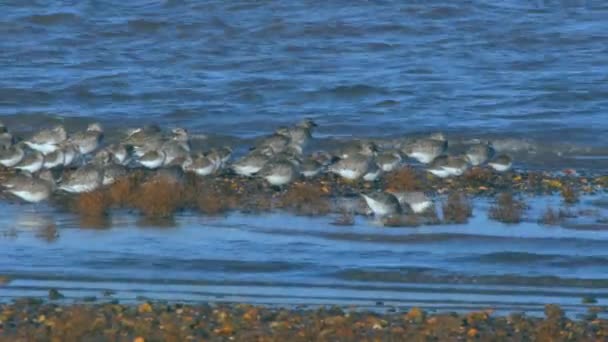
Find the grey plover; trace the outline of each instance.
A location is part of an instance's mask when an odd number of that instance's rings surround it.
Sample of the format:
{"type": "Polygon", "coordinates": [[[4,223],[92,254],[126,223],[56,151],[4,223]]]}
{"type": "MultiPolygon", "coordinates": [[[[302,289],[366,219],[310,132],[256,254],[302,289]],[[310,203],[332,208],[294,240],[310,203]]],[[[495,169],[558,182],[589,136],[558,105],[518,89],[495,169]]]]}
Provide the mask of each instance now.
{"type": "Polygon", "coordinates": [[[69,174],[67,178],[60,183],[59,189],[71,193],[77,193],[90,192],[95,190],[101,186],[103,182],[103,169],[98,165],[92,163],[80,167],[70,174],[69,174]]]}
{"type": "Polygon", "coordinates": [[[401,208],[399,202],[396,197],[392,194],[385,192],[377,191],[379,192],[374,192],[365,194],[361,194],[368,206],[374,214],[376,216],[381,217],[385,216],[389,216],[401,213],[401,208]]]}
{"type": "Polygon", "coordinates": [[[63,150],[60,148],[48,154],[44,157],[44,160],[42,168],[48,170],[56,168],[60,166],[64,166],[65,160],[65,156],[63,150]]]}
{"type": "Polygon", "coordinates": [[[63,125],[59,125],[52,128],[44,129],[33,135],[30,139],[24,142],[32,149],[36,150],[44,154],[52,152],[59,148],[59,144],[60,144],[67,139],[67,134],[65,129],[63,125]]]}
{"type": "Polygon", "coordinates": [[[422,213],[428,210],[433,207],[433,202],[431,198],[427,196],[424,192],[415,191],[411,192],[403,192],[387,190],[395,196],[403,208],[407,207],[411,208],[414,213],[422,213]]]}
{"type": "Polygon", "coordinates": [[[488,162],[488,165],[495,170],[499,172],[505,172],[509,170],[512,166],[513,161],[511,157],[505,154],[501,154],[503,155],[500,155],[488,162]]]}
{"type": "Polygon", "coordinates": [[[329,165],[328,172],[334,173],[348,180],[355,180],[359,179],[365,175],[368,171],[370,167],[370,158],[371,157],[359,154],[355,154],[340,160],[333,164],[329,165]]]}
{"type": "Polygon", "coordinates": [[[396,169],[400,165],[402,161],[402,157],[398,151],[385,151],[375,156],[375,160],[379,167],[385,172],[390,172],[396,169]]]}
{"type": "Polygon", "coordinates": [[[165,141],[162,133],[157,126],[146,126],[142,128],[137,129],[130,133],[127,137],[123,142],[126,146],[131,146],[133,154],[137,157],[141,157],[148,152],[153,151],[158,151],[161,147],[165,141]]]}
{"type": "Polygon", "coordinates": [[[13,166],[13,168],[23,171],[26,171],[30,173],[35,173],[41,170],[44,162],[44,158],[43,154],[39,151],[34,150],[25,154],[25,155],[20,162],[13,166]]]}
{"type": "Polygon", "coordinates": [[[166,156],[164,160],[163,165],[167,165],[171,164],[173,160],[178,159],[186,159],[189,155],[189,150],[186,149],[184,143],[180,141],[174,140],[168,140],[162,145],[159,151],[166,156]]]}
{"type": "Polygon", "coordinates": [[[280,187],[285,185],[291,182],[296,178],[297,174],[296,167],[293,162],[285,159],[279,159],[268,162],[259,172],[258,175],[263,178],[271,185],[280,187]]]}
{"type": "Polygon", "coordinates": [[[482,143],[478,143],[473,145],[468,148],[465,154],[469,161],[472,166],[478,166],[483,164],[492,157],[493,153],[493,149],[490,145],[482,143]]]}
{"type": "Polygon", "coordinates": [[[446,141],[442,135],[433,137],[417,139],[407,144],[402,148],[402,152],[409,157],[417,160],[421,163],[427,164],[432,162],[436,158],[445,152],[447,148],[447,139],[446,141]]]}
{"type": "Polygon", "coordinates": [[[231,168],[239,175],[246,176],[251,176],[260,171],[269,160],[268,155],[261,150],[253,150],[248,154],[231,164],[231,168]]]}
{"type": "Polygon", "coordinates": [[[24,174],[17,175],[6,181],[3,185],[6,189],[6,191],[20,198],[25,201],[32,203],[37,203],[49,198],[54,190],[55,184],[52,174],[48,171],[43,171],[36,177],[32,175],[22,175],[24,174]]]}
{"type": "Polygon", "coordinates": [[[166,156],[163,151],[152,150],[147,152],[142,156],[138,160],[139,164],[149,169],[156,169],[160,167],[164,164],[166,156]]]}
{"type": "Polygon", "coordinates": [[[70,136],[69,140],[78,150],[81,155],[85,155],[94,152],[98,147],[103,139],[104,133],[102,126],[98,123],[93,123],[88,125],[86,131],[76,133],[70,136]]]}
{"type": "Polygon", "coordinates": [[[312,137],[312,131],[314,127],[317,127],[317,125],[312,119],[306,119],[296,124],[294,127],[290,127],[287,131],[287,133],[291,140],[291,144],[304,148],[312,137]]]}
{"type": "Polygon", "coordinates": [[[9,147],[5,149],[0,149],[0,164],[6,167],[12,167],[18,164],[24,157],[25,153],[22,148],[20,144],[16,144],[9,147]]]}

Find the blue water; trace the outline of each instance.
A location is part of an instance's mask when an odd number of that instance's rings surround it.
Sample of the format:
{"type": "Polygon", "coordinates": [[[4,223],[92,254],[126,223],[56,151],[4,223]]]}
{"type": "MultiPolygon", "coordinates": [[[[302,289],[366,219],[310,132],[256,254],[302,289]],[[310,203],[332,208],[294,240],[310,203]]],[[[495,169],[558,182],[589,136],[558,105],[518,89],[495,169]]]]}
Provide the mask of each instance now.
{"type": "Polygon", "coordinates": [[[608,145],[608,66],[604,56],[608,53],[607,4],[597,0],[564,1],[514,0],[497,2],[476,0],[460,2],[442,1],[319,2],[315,1],[2,1],[0,21],[0,116],[16,116],[5,120],[24,130],[55,115],[94,118],[114,126],[151,120],[207,132],[240,137],[256,136],[276,125],[311,116],[321,123],[319,135],[343,136],[351,135],[384,136],[438,130],[467,135],[503,135],[596,146],[608,145]]]}
{"type": "MultiPolygon", "coordinates": [[[[170,127],[181,126],[233,145],[244,145],[280,126],[309,116],[319,123],[313,147],[329,147],[335,140],[363,136],[387,140],[443,130],[451,141],[486,138],[516,154],[516,168],[534,167],[552,171],[570,167],[608,171],[608,4],[597,0],[563,1],[520,0],[498,1],[242,1],[66,1],[16,0],[0,2],[0,120],[15,132],[24,136],[41,127],[62,121],[72,130],[92,121],[102,121],[110,140],[128,127],[154,122],[170,127]]],[[[111,230],[89,230],[79,219],[44,207],[15,206],[3,203],[0,230],[0,272],[14,279],[0,291],[2,299],[25,295],[45,296],[49,287],[57,287],[71,299],[112,289],[120,300],[134,300],[139,296],[176,300],[227,300],[285,304],[354,304],[373,307],[378,300],[394,306],[422,305],[441,309],[493,307],[504,310],[542,310],[542,303],[557,302],[574,311],[584,311],[579,298],[592,293],[605,305],[608,289],[605,281],[608,240],[604,226],[596,224],[549,228],[534,223],[547,202],[539,202],[532,220],[516,227],[488,221],[482,209],[469,225],[397,229],[379,229],[360,217],[354,227],[334,227],[328,218],[295,218],[283,214],[255,217],[237,214],[211,219],[185,213],[177,218],[175,228],[151,228],[130,213],[112,213],[111,230]],[[60,235],[50,239],[37,232],[52,223],[60,235]]]]}

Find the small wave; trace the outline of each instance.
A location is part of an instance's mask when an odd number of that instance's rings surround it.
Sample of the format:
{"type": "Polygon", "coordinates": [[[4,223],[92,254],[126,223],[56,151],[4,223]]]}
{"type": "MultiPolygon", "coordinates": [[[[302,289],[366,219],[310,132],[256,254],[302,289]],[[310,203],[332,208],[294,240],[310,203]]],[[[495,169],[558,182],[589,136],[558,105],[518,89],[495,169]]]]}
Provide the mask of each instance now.
{"type": "Polygon", "coordinates": [[[137,32],[141,32],[145,33],[154,32],[162,28],[168,24],[163,21],[157,21],[146,19],[137,19],[135,20],[130,20],[128,23],[129,28],[137,32]]]}
{"type": "Polygon", "coordinates": [[[65,24],[74,22],[79,20],[80,18],[77,14],[61,12],[62,13],[58,13],[42,14],[33,15],[23,18],[23,20],[30,22],[34,24],[47,26],[65,24]]]}

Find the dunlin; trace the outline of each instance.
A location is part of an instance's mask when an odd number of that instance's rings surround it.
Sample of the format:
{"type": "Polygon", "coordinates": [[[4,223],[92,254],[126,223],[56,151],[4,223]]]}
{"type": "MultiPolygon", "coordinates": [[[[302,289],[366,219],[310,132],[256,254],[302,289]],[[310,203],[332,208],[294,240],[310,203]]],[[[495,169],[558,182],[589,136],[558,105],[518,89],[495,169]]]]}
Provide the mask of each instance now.
{"type": "Polygon", "coordinates": [[[111,155],[114,163],[122,165],[126,165],[130,162],[130,157],[129,148],[125,145],[121,143],[116,143],[108,146],[106,149],[111,155]]]}
{"type": "Polygon", "coordinates": [[[329,165],[328,170],[329,172],[337,174],[343,178],[350,180],[354,180],[358,179],[362,177],[367,173],[370,166],[370,158],[371,157],[359,154],[355,154],[340,160],[333,164],[329,165]]]}
{"type": "Polygon", "coordinates": [[[296,168],[292,162],[283,158],[278,160],[274,160],[269,162],[259,171],[258,175],[266,180],[270,184],[274,186],[282,186],[287,184],[294,180],[297,176],[297,172],[296,168]]]}
{"type": "Polygon", "coordinates": [[[377,151],[377,147],[375,143],[370,141],[362,141],[356,140],[347,144],[340,149],[337,155],[341,158],[344,159],[354,155],[361,155],[370,157],[376,155],[377,151]]]}
{"type": "Polygon", "coordinates": [[[63,166],[66,167],[72,166],[74,164],[78,161],[80,161],[80,153],[78,150],[78,148],[71,143],[66,141],[60,145],[60,147],[63,152],[64,158],[64,162],[63,166]]]}
{"type": "Polygon", "coordinates": [[[128,170],[122,165],[114,163],[111,163],[104,167],[103,174],[102,185],[106,186],[115,183],[119,179],[126,176],[128,174],[128,170]]]}
{"type": "Polygon", "coordinates": [[[71,193],[80,193],[94,191],[102,185],[104,176],[102,168],[95,164],[87,164],[77,169],[73,172],[60,184],[59,189],[71,193]]]}
{"type": "Polygon", "coordinates": [[[363,180],[368,181],[374,181],[378,179],[383,172],[381,168],[375,163],[371,162],[369,165],[367,172],[363,175],[363,180]]]}
{"type": "Polygon", "coordinates": [[[67,134],[65,128],[61,125],[59,125],[49,129],[44,129],[32,136],[30,140],[24,141],[31,149],[36,150],[45,154],[52,152],[59,148],[59,144],[60,144],[67,139],[67,134]]]}
{"type": "Polygon", "coordinates": [[[390,172],[396,169],[400,165],[402,161],[402,157],[398,151],[386,151],[377,155],[375,159],[376,162],[384,172],[390,172]]]}
{"type": "Polygon", "coordinates": [[[17,175],[7,181],[2,185],[7,189],[6,191],[20,198],[25,201],[32,203],[37,203],[49,198],[53,191],[55,184],[52,174],[48,171],[42,171],[38,177],[30,175],[17,175]]]}
{"type": "Polygon", "coordinates": [[[44,157],[42,153],[38,151],[34,150],[26,154],[19,163],[13,166],[13,168],[23,171],[26,171],[30,173],[34,173],[38,172],[42,168],[44,161],[44,157]]]}
{"type": "Polygon", "coordinates": [[[432,162],[436,158],[445,152],[447,148],[447,140],[441,140],[444,136],[438,136],[431,138],[423,138],[415,140],[407,144],[402,148],[402,152],[409,157],[417,160],[422,163],[427,164],[432,162]]]}
{"type": "Polygon", "coordinates": [[[338,160],[338,158],[326,151],[317,151],[313,153],[312,152],[311,158],[319,163],[324,166],[327,166],[334,162],[338,160]]]}
{"type": "Polygon", "coordinates": [[[153,126],[148,126],[132,131],[123,142],[126,146],[131,146],[133,150],[133,154],[137,157],[141,157],[148,152],[152,151],[156,151],[160,149],[165,141],[163,135],[158,126],[152,125],[153,126]]]}
{"type": "Polygon", "coordinates": [[[16,165],[23,159],[25,154],[20,144],[16,144],[18,145],[13,145],[6,149],[0,149],[0,164],[6,167],[12,167],[16,165]]]}
{"type": "Polygon", "coordinates": [[[63,150],[60,148],[48,154],[44,157],[44,160],[42,168],[49,170],[60,166],[64,166],[65,160],[65,156],[63,150]]]}
{"type": "Polygon", "coordinates": [[[164,152],[160,151],[154,150],[147,152],[139,158],[138,162],[143,166],[149,169],[156,169],[160,167],[164,164],[166,156],[164,152]]]}
{"type": "Polygon", "coordinates": [[[498,156],[492,160],[488,162],[488,165],[498,172],[504,172],[509,170],[512,166],[513,161],[511,157],[507,155],[503,154],[498,156]]]}
{"type": "Polygon", "coordinates": [[[201,153],[199,153],[192,157],[187,159],[183,164],[184,171],[189,171],[194,173],[200,176],[207,176],[216,172],[221,166],[221,159],[214,159],[207,156],[201,153]]]}
{"type": "Polygon", "coordinates": [[[4,124],[0,122],[0,149],[7,149],[13,145],[14,141],[13,135],[9,132],[8,131],[4,124]]]}
{"type": "Polygon", "coordinates": [[[268,136],[264,138],[256,144],[256,149],[262,149],[266,147],[270,148],[274,154],[279,153],[286,149],[290,142],[290,136],[276,133],[274,135],[268,136]]]}
{"type": "Polygon", "coordinates": [[[443,167],[449,174],[451,176],[459,176],[463,174],[469,167],[469,162],[467,156],[449,156],[447,162],[443,167]]]}
{"type": "Polygon", "coordinates": [[[483,164],[492,157],[493,153],[492,147],[487,144],[482,143],[478,143],[473,145],[468,148],[466,152],[466,156],[471,164],[474,166],[478,166],[483,164]]]}
{"type": "Polygon", "coordinates": [[[361,194],[368,206],[372,211],[374,215],[380,217],[393,215],[401,213],[401,208],[399,202],[395,196],[389,193],[385,192],[373,192],[366,194],[361,194]]]}
{"type": "Polygon", "coordinates": [[[163,165],[168,165],[172,163],[176,159],[186,159],[189,155],[189,150],[186,149],[183,142],[175,140],[170,140],[165,142],[164,142],[159,151],[165,156],[164,163],[163,165]]]}
{"type": "Polygon", "coordinates": [[[244,176],[251,176],[256,173],[260,171],[269,160],[269,157],[261,150],[253,150],[248,154],[232,164],[232,169],[238,174],[244,176]]]}
{"type": "Polygon", "coordinates": [[[216,152],[220,159],[222,166],[226,164],[230,159],[232,154],[232,148],[225,146],[213,150],[216,152]]]}
{"type": "Polygon", "coordinates": [[[315,177],[320,174],[323,170],[325,166],[315,159],[311,158],[306,158],[302,163],[300,166],[300,171],[302,175],[306,178],[311,178],[315,177]]]}
{"type": "Polygon", "coordinates": [[[81,155],[85,155],[91,153],[97,149],[101,142],[103,138],[103,130],[102,126],[98,123],[93,123],[88,125],[87,130],[83,132],[79,132],[72,135],[69,139],[74,145],[78,150],[81,155]]]}
{"type": "Polygon", "coordinates": [[[403,208],[407,207],[411,208],[414,213],[422,213],[430,209],[433,205],[433,201],[423,192],[395,192],[387,190],[395,196],[403,208]]]}
{"type": "Polygon", "coordinates": [[[444,168],[447,164],[448,160],[448,156],[444,155],[442,155],[437,157],[431,162],[427,168],[427,171],[438,177],[443,178],[449,177],[451,174],[444,168]]]}

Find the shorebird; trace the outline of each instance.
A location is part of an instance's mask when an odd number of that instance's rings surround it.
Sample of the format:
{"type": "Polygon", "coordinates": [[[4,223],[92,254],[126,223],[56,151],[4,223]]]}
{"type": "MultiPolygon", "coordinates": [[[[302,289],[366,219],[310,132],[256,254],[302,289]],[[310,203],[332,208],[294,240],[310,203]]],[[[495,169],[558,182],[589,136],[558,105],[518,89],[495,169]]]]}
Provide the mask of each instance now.
{"type": "Polygon", "coordinates": [[[285,150],[289,144],[291,140],[289,135],[289,131],[286,127],[284,133],[280,128],[275,134],[265,137],[260,141],[256,144],[256,149],[260,149],[269,148],[275,154],[279,153],[285,150]]]}
{"type": "Polygon", "coordinates": [[[329,165],[328,172],[334,173],[348,180],[355,180],[360,178],[364,176],[368,171],[370,167],[370,158],[371,157],[359,154],[355,154],[340,160],[333,164],[329,165]]]}
{"type": "Polygon", "coordinates": [[[152,151],[156,151],[160,149],[165,141],[159,126],[154,125],[150,125],[130,131],[123,142],[126,146],[131,146],[133,150],[133,154],[137,157],[141,157],[148,152],[152,151]]]}
{"type": "Polygon", "coordinates": [[[6,149],[10,148],[13,145],[14,141],[13,136],[7,129],[1,121],[0,124],[0,148],[6,149]]]}
{"type": "Polygon", "coordinates": [[[40,152],[46,154],[54,151],[59,148],[59,144],[60,144],[67,139],[67,134],[65,129],[63,125],[59,125],[49,129],[44,129],[33,135],[30,140],[25,141],[25,144],[32,149],[40,152]]]}
{"type": "Polygon", "coordinates": [[[43,169],[47,169],[47,170],[55,168],[60,166],[64,166],[65,160],[65,156],[63,150],[60,148],[48,154],[44,157],[44,161],[42,167],[43,169]]]}
{"type": "Polygon", "coordinates": [[[290,143],[303,149],[312,137],[312,131],[317,125],[312,119],[306,119],[296,124],[294,127],[289,128],[283,134],[290,138],[290,143]]]}
{"type": "Polygon", "coordinates": [[[149,169],[156,169],[160,167],[164,164],[166,156],[164,152],[160,151],[154,150],[147,152],[139,158],[138,162],[143,166],[149,169]]]}
{"type": "Polygon", "coordinates": [[[200,176],[207,176],[216,172],[221,166],[221,159],[218,157],[217,159],[211,158],[201,153],[199,153],[192,157],[187,158],[183,164],[184,171],[189,171],[194,173],[200,176]]]}
{"type": "Polygon", "coordinates": [[[368,181],[374,181],[378,179],[382,173],[383,172],[382,170],[376,163],[370,162],[369,165],[367,172],[363,175],[363,180],[368,181]]]}
{"type": "Polygon", "coordinates": [[[277,159],[269,162],[265,164],[263,168],[259,171],[258,176],[262,177],[271,185],[280,187],[289,183],[295,179],[297,175],[296,167],[293,162],[285,159],[277,159]]]}
{"type": "Polygon", "coordinates": [[[407,144],[402,148],[402,152],[409,157],[417,160],[422,163],[427,164],[432,162],[436,158],[445,152],[447,148],[447,141],[441,134],[427,138],[423,138],[415,140],[407,144]]]}
{"type": "Polygon", "coordinates": [[[244,176],[251,176],[256,173],[260,171],[269,160],[269,156],[262,150],[254,150],[235,162],[231,165],[232,169],[238,174],[244,176]]]}
{"type": "Polygon", "coordinates": [[[398,151],[386,151],[381,153],[376,156],[375,160],[379,167],[385,172],[390,172],[397,168],[402,162],[402,157],[398,151]]]}
{"type": "Polygon", "coordinates": [[[39,171],[42,167],[44,162],[44,157],[42,153],[35,150],[25,154],[25,155],[20,162],[13,166],[13,168],[31,173],[35,173],[39,171]]]}
{"type": "Polygon", "coordinates": [[[103,171],[102,185],[106,186],[115,183],[119,179],[126,176],[128,174],[128,170],[122,165],[114,163],[109,163],[111,164],[106,165],[103,171]]]}
{"type": "Polygon", "coordinates": [[[6,191],[14,195],[27,202],[34,203],[40,202],[49,198],[52,193],[55,186],[55,182],[50,171],[42,171],[37,178],[30,174],[19,174],[6,181],[3,185],[6,189],[6,191]]]}
{"type": "Polygon", "coordinates": [[[495,170],[499,172],[504,172],[509,170],[512,166],[512,158],[507,155],[503,154],[498,156],[492,160],[488,162],[488,165],[495,170]]]}
{"type": "Polygon", "coordinates": [[[343,159],[351,157],[349,156],[360,155],[366,156],[368,157],[375,156],[377,152],[377,147],[375,143],[370,141],[364,141],[356,140],[351,142],[350,142],[344,146],[340,149],[337,155],[343,159]]]}
{"type": "Polygon", "coordinates": [[[112,160],[116,163],[122,165],[126,165],[128,164],[130,160],[130,156],[129,149],[124,144],[120,143],[116,143],[116,144],[109,145],[106,149],[110,154],[112,156],[112,160]]]}
{"type": "Polygon", "coordinates": [[[478,166],[485,163],[489,159],[493,156],[493,151],[492,147],[487,144],[480,143],[472,145],[468,148],[465,154],[472,166],[478,166]]]}
{"type": "Polygon", "coordinates": [[[96,150],[102,141],[104,132],[102,126],[98,123],[93,123],[88,125],[86,131],[73,134],[69,139],[69,140],[78,150],[81,155],[86,155],[96,150]]]}
{"type": "Polygon", "coordinates": [[[16,165],[23,159],[25,154],[20,144],[17,144],[5,149],[0,149],[0,164],[6,167],[12,167],[16,165]]]}
{"type": "Polygon", "coordinates": [[[306,178],[312,178],[318,175],[323,171],[324,167],[325,166],[315,159],[311,157],[309,157],[304,160],[300,166],[300,171],[302,175],[306,178]]]}
{"type": "Polygon", "coordinates": [[[91,163],[80,167],[73,172],[60,184],[59,189],[71,193],[80,193],[94,191],[102,185],[103,181],[103,169],[95,163],[91,163]]]}
{"type": "Polygon", "coordinates": [[[374,215],[380,217],[393,215],[401,213],[401,208],[399,202],[395,196],[389,193],[385,192],[373,192],[366,194],[361,194],[368,206],[372,211],[374,215]]]}
{"type": "Polygon", "coordinates": [[[449,156],[447,162],[443,167],[449,174],[451,176],[459,176],[463,174],[469,167],[469,162],[466,156],[449,156]]]}
{"type": "Polygon", "coordinates": [[[73,144],[70,142],[66,141],[60,145],[60,147],[63,153],[64,157],[64,161],[63,165],[64,167],[68,167],[75,163],[78,160],[80,160],[80,152],[79,152],[77,147],[73,144]]]}
{"type": "Polygon", "coordinates": [[[391,193],[395,196],[402,207],[403,208],[407,207],[411,208],[414,213],[422,213],[430,209],[433,205],[433,201],[423,192],[413,191],[415,192],[404,192],[394,191],[390,190],[386,190],[391,193]]]}

